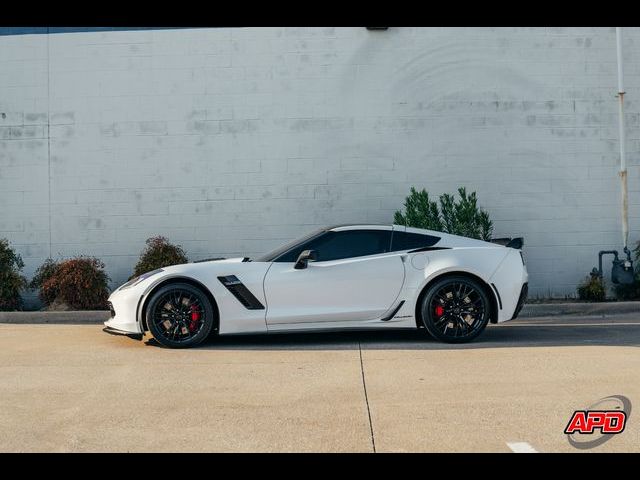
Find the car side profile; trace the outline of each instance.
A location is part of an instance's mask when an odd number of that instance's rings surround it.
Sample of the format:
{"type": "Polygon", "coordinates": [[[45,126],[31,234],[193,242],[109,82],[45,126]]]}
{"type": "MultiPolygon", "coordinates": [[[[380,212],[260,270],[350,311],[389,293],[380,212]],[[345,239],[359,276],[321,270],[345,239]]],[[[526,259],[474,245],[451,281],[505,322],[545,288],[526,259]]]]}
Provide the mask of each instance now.
{"type": "Polygon", "coordinates": [[[136,277],[115,290],[108,299],[112,317],[105,323],[105,332],[124,334],[140,338],[148,331],[162,345],[175,348],[196,346],[212,334],[220,335],[352,329],[419,328],[438,340],[453,343],[467,342],[477,337],[489,323],[500,323],[517,317],[527,295],[528,275],[521,249],[521,239],[502,244],[398,225],[343,225],[318,229],[259,258],[253,259],[243,257],[203,261],[166,267],[136,277]]]}

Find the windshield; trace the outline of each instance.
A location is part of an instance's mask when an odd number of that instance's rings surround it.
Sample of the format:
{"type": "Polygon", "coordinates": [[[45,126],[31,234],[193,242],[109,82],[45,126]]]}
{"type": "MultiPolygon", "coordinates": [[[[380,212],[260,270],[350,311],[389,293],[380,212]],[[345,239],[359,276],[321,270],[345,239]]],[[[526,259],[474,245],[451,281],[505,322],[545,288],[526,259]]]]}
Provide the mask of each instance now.
{"type": "Polygon", "coordinates": [[[300,244],[306,242],[319,235],[325,232],[326,228],[320,228],[304,236],[290,242],[278,248],[255,259],[254,261],[261,262],[270,262],[274,260],[286,252],[300,244]]]}

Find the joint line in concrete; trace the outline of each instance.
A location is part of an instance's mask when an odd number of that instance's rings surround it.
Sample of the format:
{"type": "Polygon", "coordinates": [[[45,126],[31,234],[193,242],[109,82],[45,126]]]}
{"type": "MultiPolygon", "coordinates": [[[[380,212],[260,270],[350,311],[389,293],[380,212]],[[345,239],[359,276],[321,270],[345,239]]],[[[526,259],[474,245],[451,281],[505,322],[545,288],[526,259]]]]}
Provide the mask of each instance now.
{"type": "Polygon", "coordinates": [[[360,363],[361,369],[362,379],[365,401],[367,409],[371,438],[373,452],[376,453],[376,449],[374,432],[372,422],[371,414],[366,385],[362,354],[361,343],[358,341],[360,363]]]}

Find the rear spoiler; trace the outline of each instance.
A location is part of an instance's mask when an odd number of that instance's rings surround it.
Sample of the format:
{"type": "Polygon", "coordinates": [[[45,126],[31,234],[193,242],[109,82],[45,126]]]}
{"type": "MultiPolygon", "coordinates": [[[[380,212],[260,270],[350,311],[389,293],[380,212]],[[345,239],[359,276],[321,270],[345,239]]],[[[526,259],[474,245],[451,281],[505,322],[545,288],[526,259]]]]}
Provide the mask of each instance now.
{"type": "Polygon", "coordinates": [[[502,245],[506,247],[517,249],[522,249],[524,241],[523,242],[523,237],[517,237],[513,238],[509,237],[499,238],[491,239],[490,242],[502,245]]]}

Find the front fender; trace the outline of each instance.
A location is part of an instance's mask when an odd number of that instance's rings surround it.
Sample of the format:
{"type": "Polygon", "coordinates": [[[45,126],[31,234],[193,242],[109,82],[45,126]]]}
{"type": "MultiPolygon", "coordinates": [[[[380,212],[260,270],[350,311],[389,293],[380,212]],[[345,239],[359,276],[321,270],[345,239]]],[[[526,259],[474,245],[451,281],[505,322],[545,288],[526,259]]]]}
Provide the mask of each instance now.
{"type": "Polygon", "coordinates": [[[270,265],[268,262],[239,262],[218,261],[203,263],[189,264],[173,267],[161,276],[146,284],[142,293],[141,307],[137,313],[137,320],[142,329],[142,316],[143,308],[154,291],[159,286],[167,282],[185,280],[197,284],[212,296],[218,310],[218,330],[219,334],[238,333],[261,333],[266,332],[266,308],[260,309],[249,309],[217,278],[233,275],[251,292],[262,305],[266,307],[266,303],[263,284],[265,275],[270,265]]]}

